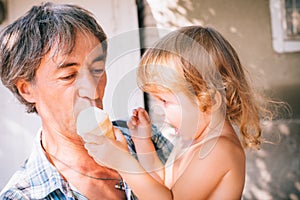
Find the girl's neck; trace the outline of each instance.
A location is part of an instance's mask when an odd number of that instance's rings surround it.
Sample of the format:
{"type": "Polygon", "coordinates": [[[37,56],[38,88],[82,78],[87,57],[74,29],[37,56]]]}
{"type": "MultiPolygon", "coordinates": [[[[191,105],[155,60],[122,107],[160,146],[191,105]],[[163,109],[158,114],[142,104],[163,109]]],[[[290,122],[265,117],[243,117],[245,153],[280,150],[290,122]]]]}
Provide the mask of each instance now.
{"type": "Polygon", "coordinates": [[[194,139],[194,143],[196,143],[201,141],[209,136],[210,137],[216,137],[222,134],[224,126],[224,124],[228,123],[229,122],[226,117],[221,113],[217,111],[215,111],[215,112],[209,115],[207,115],[207,124],[203,129],[199,130],[197,135],[196,135],[194,139]]]}

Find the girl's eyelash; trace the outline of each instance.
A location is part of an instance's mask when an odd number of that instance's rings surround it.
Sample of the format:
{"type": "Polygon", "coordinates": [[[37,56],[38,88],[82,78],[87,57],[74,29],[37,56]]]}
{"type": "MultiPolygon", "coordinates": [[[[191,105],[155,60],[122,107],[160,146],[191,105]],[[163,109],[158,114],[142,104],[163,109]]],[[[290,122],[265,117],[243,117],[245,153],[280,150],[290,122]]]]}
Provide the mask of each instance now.
{"type": "Polygon", "coordinates": [[[164,103],[168,103],[167,102],[165,99],[159,98],[160,101],[164,103]]]}

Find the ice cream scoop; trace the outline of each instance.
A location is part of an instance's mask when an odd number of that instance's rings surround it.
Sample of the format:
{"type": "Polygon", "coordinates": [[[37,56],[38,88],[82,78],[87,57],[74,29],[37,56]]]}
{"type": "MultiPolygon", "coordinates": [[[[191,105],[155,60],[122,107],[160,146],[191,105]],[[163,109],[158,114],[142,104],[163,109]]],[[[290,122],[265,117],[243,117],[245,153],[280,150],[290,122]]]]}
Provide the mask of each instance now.
{"type": "Polygon", "coordinates": [[[87,108],[82,110],[79,114],[76,121],[77,131],[78,134],[83,137],[85,133],[91,133],[97,135],[103,135],[114,139],[115,138],[113,130],[113,127],[108,115],[105,111],[100,109],[96,107],[89,107],[87,108]]]}

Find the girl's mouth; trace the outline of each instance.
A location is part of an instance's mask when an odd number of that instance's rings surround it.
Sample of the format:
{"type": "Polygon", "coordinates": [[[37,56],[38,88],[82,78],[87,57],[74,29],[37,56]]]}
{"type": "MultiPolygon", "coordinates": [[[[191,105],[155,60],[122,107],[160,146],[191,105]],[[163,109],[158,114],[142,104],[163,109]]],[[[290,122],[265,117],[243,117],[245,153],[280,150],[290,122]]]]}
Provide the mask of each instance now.
{"type": "Polygon", "coordinates": [[[174,127],[174,131],[175,135],[178,135],[179,134],[178,130],[179,132],[178,128],[174,127]]]}

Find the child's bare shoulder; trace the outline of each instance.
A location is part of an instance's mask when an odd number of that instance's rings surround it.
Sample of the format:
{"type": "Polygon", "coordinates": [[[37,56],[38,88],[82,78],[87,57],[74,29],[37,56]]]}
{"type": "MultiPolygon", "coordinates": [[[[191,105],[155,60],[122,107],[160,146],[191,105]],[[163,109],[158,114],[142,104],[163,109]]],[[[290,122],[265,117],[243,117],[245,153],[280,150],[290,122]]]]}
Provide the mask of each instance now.
{"type": "MultiPolygon", "coordinates": [[[[240,144],[236,140],[226,136],[220,136],[215,138],[211,139],[194,149],[191,160],[183,173],[178,180],[176,184],[176,189],[181,190],[178,188],[186,187],[186,183],[189,182],[189,187],[190,193],[188,196],[193,198],[197,197],[199,199],[207,199],[211,195],[225,187],[227,190],[227,185],[233,186],[235,184],[239,184],[243,185],[243,179],[240,177],[243,177],[245,162],[245,157],[243,149],[240,144]],[[198,193],[201,189],[201,194],[198,193]]],[[[177,192],[181,194],[178,190],[177,192]]]]}
{"type": "Polygon", "coordinates": [[[237,161],[238,160],[243,161],[245,158],[244,150],[238,138],[235,134],[227,134],[225,135],[221,135],[208,141],[201,146],[199,148],[199,159],[204,158],[207,156],[211,158],[209,159],[215,159],[220,161],[227,160],[227,162],[233,160],[233,161],[237,161]]]}

